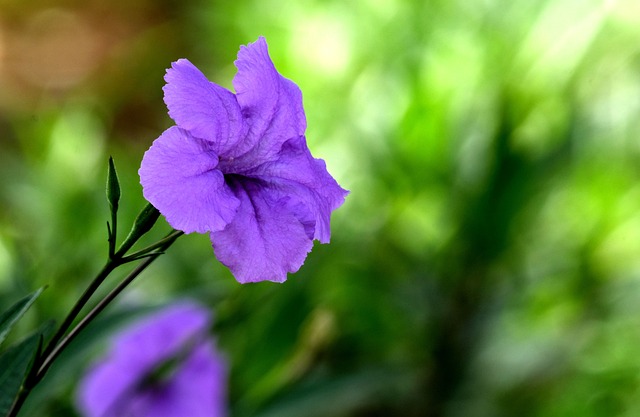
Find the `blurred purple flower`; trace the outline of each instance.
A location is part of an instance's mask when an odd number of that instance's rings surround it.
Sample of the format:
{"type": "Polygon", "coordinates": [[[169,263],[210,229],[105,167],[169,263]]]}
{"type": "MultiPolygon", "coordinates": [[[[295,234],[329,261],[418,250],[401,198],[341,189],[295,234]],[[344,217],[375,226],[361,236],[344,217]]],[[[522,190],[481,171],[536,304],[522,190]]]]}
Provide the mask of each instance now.
{"type": "Polygon", "coordinates": [[[209,233],[216,257],[231,270],[240,283],[268,280],[282,282],[286,280],[287,272],[295,272],[301,267],[316,238],[322,243],[330,242],[330,213],[340,206],[348,192],[341,188],[327,171],[323,160],[313,158],[307,146],[305,136],[306,122],[300,90],[295,84],[278,73],[269,56],[265,39],[261,36],[256,42],[240,48],[235,64],[239,71],[233,81],[235,94],[211,82],[188,60],[181,59],[172,64],[165,77],[164,100],[176,125],[165,131],[145,154],[139,172],[144,195],[166,218],[171,226],[186,233],[209,233]]]}
{"type": "Polygon", "coordinates": [[[226,364],[207,337],[207,332],[210,325],[210,317],[207,310],[193,303],[183,302],[163,309],[140,321],[116,336],[106,357],[89,371],[80,384],[77,394],[77,406],[84,417],[226,417],[226,364]]]}

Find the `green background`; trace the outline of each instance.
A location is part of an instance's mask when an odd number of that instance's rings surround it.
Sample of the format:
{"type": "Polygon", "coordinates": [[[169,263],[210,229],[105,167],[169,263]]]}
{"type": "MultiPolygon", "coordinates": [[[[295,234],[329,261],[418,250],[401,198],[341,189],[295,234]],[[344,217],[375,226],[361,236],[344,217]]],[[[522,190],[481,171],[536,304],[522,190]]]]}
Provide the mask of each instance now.
{"type": "MultiPolygon", "coordinates": [[[[332,244],[315,246],[302,269],[283,284],[240,285],[214,258],[207,235],[186,235],[138,279],[57,365],[26,407],[24,415],[74,417],[73,390],[86,365],[104,350],[111,331],[148,307],[185,297],[197,298],[215,312],[215,338],[230,362],[229,403],[231,417],[382,416],[635,416],[640,414],[640,21],[640,4],[635,0],[483,0],[229,1],[135,0],[0,0],[0,307],[4,308],[42,284],[49,287],[11,336],[15,340],[49,317],[60,320],[105,259],[108,212],[104,191],[108,155],[114,156],[123,188],[121,226],[129,225],[144,204],[136,172],[145,149],[171,122],[162,101],[163,72],[176,58],[188,58],[215,82],[230,89],[238,47],[265,35],[277,70],[301,87],[308,121],[307,140],[313,155],[326,160],[329,171],[352,194],[332,218],[332,244]]],[[[161,223],[156,238],[170,230],[161,223]]]]}

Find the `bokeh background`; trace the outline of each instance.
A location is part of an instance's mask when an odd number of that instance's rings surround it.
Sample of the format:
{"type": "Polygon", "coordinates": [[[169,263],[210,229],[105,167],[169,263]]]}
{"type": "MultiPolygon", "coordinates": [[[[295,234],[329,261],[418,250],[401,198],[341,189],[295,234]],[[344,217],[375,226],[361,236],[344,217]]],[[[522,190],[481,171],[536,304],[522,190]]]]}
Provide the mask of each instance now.
{"type": "MultiPolygon", "coordinates": [[[[196,0],[0,0],[0,306],[4,307],[41,285],[49,287],[12,336],[18,338],[49,317],[60,320],[106,257],[106,224],[109,214],[103,191],[108,155],[114,156],[123,188],[121,226],[129,224],[144,203],[136,172],[145,149],[171,122],[162,101],[163,72],[176,58],[187,57],[213,80],[230,89],[238,47],[265,35],[278,70],[302,88],[308,121],[307,139],[313,154],[326,160],[329,170],[351,194],[332,219],[332,244],[316,245],[302,269],[285,283],[241,285],[214,259],[207,236],[186,235],[135,282],[98,323],[88,329],[45,380],[22,415],[74,417],[73,390],[86,365],[106,347],[110,333],[144,310],[178,298],[193,297],[210,306],[216,317],[214,336],[230,362],[229,408],[232,417],[393,416],[636,416],[640,414],[640,7],[638,0],[355,0],[239,0],[231,2],[196,0]]],[[[170,230],[167,224],[158,227],[158,237],[170,230]]]]}

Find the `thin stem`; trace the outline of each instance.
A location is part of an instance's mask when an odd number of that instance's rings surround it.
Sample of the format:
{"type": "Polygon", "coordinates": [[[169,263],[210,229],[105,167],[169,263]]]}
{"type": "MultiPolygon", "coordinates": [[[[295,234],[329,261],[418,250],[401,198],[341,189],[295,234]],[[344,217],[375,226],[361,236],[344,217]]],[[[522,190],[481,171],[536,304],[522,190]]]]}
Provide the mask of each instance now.
{"type": "Polygon", "coordinates": [[[52,364],[59,355],[75,338],[95,317],[99,314],[142,272],[169,247],[174,243],[177,238],[184,233],[180,231],[174,231],[162,240],[163,244],[159,248],[160,252],[152,254],[142,262],[94,307],[58,344],[52,352],[46,357],[35,378],[35,383],[39,382],[52,364]]]}
{"type": "Polygon", "coordinates": [[[80,312],[97,289],[111,272],[119,265],[119,262],[109,259],[105,265],[81,296],[49,342],[46,348],[40,357],[48,357],[55,348],[55,347],[69,329],[80,312]]]}
{"type": "MultiPolygon", "coordinates": [[[[176,238],[185,232],[174,231],[161,240],[140,250],[133,253],[123,258],[123,261],[134,260],[140,259],[144,255],[146,255],[155,250],[162,251],[170,246],[176,238]],[[170,241],[169,246],[164,246],[170,241]]],[[[157,255],[162,254],[158,252],[157,255]]],[[[155,256],[156,252],[153,253],[155,256]]]]}
{"type": "Polygon", "coordinates": [[[34,359],[33,367],[27,376],[24,384],[6,417],[15,417],[19,411],[30,392],[38,383],[45,374],[38,371],[41,358],[47,358],[55,351],[58,343],[71,326],[73,322],[96,290],[111,272],[118,266],[117,262],[110,258],[79,299],[49,342],[44,351],[34,359]]]}
{"type": "Polygon", "coordinates": [[[156,248],[157,252],[147,253],[147,258],[137,267],[113,290],[102,300],[70,331],[71,326],[95,292],[111,272],[121,265],[140,259],[140,257],[125,256],[127,251],[145,234],[150,230],[159,215],[158,211],[149,203],[138,216],[130,233],[117,251],[114,250],[116,235],[116,216],[112,210],[113,230],[108,225],[109,235],[109,256],[106,263],[75,304],[42,353],[37,355],[32,368],[25,380],[23,386],[6,417],[16,417],[30,392],[42,379],[54,361],[77,335],[132,281],[172,244],[183,232],[174,230],[167,236],[156,244],[145,249],[150,252],[156,248]]]}
{"type": "MultiPolygon", "coordinates": [[[[94,293],[106,278],[114,269],[123,264],[129,262],[123,259],[126,253],[153,225],[159,213],[149,202],[135,220],[133,228],[117,252],[113,254],[109,251],[109,258],[105,265],[88,287],[74,306],[58,330],[52,338],[40,358],[47,358],[56,347],[58,343],[71,326],[80,312],[94,293]]],[[[112,215],[113,227],[111,231],[113,239],[115,238],[117,227],[115,210],[111,210],[112,215]]]]}
{"type": "MultiPolygon", "coordinates": [[[[109,259],[114,258],[116,245],[117,235],[117,212],[112,209],[111,212],[111,227],[109,227],[108,241],[109,245],[109,259]]],[[[109,226],[109,223],[106,224],[109,226]]]]}

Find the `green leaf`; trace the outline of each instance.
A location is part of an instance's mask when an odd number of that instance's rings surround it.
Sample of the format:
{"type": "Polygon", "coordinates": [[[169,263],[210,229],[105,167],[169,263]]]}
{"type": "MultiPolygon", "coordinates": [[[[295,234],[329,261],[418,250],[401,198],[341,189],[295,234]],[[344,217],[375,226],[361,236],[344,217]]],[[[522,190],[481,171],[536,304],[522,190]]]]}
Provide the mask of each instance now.
{"type": "Polygon", "coordinates": [[[109,203],[112,213],[116,213],[118,209],[119,199],[120,201],[121,191],[119,181],[114,162],[112,157],[110,157],[109,160],[106,188],[107,199],[109,203]]]}
{"type": "Polygon", "coordinates": [[[6,311],[0,315],[0,345],[5,340],[7,335],[14,324],[18,321],[34,302],[36,298],[40,295],[44,288],[41,288],[33,293],[25,297],[16,303],[6,311]]]}
{"type": "Polygon", "coordinates": [[[6,415],[9,411],[16,397],[19,392],[24,380],[30,369],[34,357],[39,348],[41,337],[40,332],[36,332],[25,339],[20,343],[11,347],[0,356],[0,416],[6,415]]]}
{"type": "Polygon", "coordinates": [[[308,417],[359,415],[358,411],[371,404],[375,404],[378,400],[383,404],[395,401],[404,401],[411,396],[412,391],[420,377],[419,370],[404,368],[370,367],[348,375],[336,376],[322,376],[318,375],[298,382],[287,392],[282,396],[274,398],[266,408],[258,412],[252,411],[247,414],[259,417],[295,417],[303,415],[308,417]]]}

